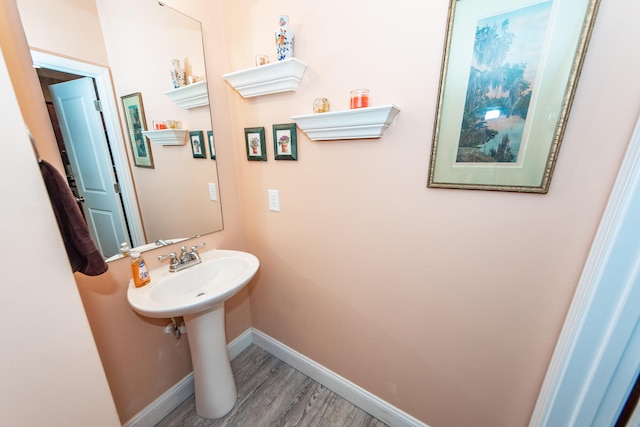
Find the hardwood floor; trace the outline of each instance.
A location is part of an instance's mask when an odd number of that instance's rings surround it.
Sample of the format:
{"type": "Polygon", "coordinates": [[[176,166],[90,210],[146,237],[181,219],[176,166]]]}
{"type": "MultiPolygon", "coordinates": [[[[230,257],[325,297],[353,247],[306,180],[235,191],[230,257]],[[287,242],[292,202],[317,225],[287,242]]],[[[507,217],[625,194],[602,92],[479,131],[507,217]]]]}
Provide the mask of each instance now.
{"type": "Polygon", "coordinates": [[[225,417],[215,420],[206,419],[198,416],[195,411],[195,402],[193,394],[155,427],[183,426],[196,427],[231,426],[246,427],[276,427],[293,426],[308,427],[359,426],[383,427],[387,425],[370,415],[257,346],[251,345],[231,362],[238,391],[238,399],[234,408],[225,417]]]}

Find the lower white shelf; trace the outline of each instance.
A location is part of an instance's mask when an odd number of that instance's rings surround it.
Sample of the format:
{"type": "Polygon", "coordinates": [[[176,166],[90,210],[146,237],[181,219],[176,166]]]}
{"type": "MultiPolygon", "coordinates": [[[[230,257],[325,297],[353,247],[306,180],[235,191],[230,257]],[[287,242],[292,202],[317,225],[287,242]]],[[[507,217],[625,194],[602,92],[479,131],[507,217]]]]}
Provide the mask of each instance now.
{"type": "Polygon", "coordinates": [[[316,114],[292,116],[291,118],[311,140],[367,139],[382,137],[386,130],[401,110],[396,106],[391,104],[382,106],[362,108],[316,114]]]}
{"type": "Polygon", "coordinates": [[[188,130],[178,129],[163,129],[161,130],[153,130],[143,131],[143,134],[147,137],[153,142],[160,145],[185,145],[187,138],[188,130]]]}

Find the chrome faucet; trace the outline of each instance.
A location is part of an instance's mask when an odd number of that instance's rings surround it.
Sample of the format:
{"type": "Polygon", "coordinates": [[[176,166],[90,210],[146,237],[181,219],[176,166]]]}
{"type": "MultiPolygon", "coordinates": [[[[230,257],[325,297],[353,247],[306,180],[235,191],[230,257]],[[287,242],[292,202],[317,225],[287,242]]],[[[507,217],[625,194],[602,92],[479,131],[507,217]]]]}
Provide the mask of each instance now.
{"type": "Polygon", "coordinates": [[[164,255],[158,256],[158,260],[170,259],[169,270],[171,272],[177,272],[200,263],[201,259],[198,249],[207,245],[203,242],[196,246],[192,246],[189,251],[188,251],[186,246],[181,246],[181,253],[179,255],[174,252],[164,255]]]}

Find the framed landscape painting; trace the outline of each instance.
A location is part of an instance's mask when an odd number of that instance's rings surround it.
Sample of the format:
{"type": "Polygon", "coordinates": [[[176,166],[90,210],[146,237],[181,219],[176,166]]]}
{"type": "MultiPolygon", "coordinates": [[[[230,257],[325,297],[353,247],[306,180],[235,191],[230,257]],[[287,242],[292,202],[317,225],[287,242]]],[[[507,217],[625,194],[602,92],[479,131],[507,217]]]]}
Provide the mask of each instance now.
{"type": "Polygon", "coordinates": [[[132,154],[135,166],[139,167],[154,168],[154,164],[152,154],[149,138],[144,136],[143,131],[147,130],[146,120],[142,100],[141,94],[138,92],[121,97],[127,130],[132,150],[132,154]]]}
{"type": "Polygon", "coordinates": [[[554,0],[533,1],[529,0],[469,0],[461,1],[451,0],[448,21],[428,180],[428,187],[494,190],[547,193],[596,13],[599,0],[577,0],[571,3],[554,0]]]}

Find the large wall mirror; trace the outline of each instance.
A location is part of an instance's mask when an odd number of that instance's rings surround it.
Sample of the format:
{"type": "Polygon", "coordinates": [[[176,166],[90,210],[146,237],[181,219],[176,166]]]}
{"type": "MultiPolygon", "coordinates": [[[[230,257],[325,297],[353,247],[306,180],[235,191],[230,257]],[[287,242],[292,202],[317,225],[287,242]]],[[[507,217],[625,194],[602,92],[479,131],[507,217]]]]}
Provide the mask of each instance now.
{"type": "MultiPolygon", "coordinates": [[[[208,103],[194,107],[178,104],[167,95],[175,91],[170,74],[172,60],[177,59],[193,81],[205,81],[206,75],[201,26],[199,22],[155,0],[49,0],[16,0],[34,62],[38,72],[67,175],[99,248],[107,259],[114,259],[122,242],[145,249],[167,242],[221,230],[223,225],[215,153],[215,137],[208,103]],[[172,145],[160,144],[152,139],[130,137],[131,118],[135,129],[142,127],[152,131],[154,121],[175,121],[187,135],[172,145]],[[98,133],[73,115],[85,116],[98,115],[100,122],[98,133]],[[201,132],[203,152],[194,153],[189,132],[201,132]],[[82,105],[76,100],[93,91],[99,102],[82,105]],[[101,201],[90,201],[96,194],[109,198],[117,204],[105,208],[101,201]],[[135,151],[140,140],[144,142],[143,152],[135,151]]],[[[206,82],[201,84],[207,101],[206,82]]]]}

